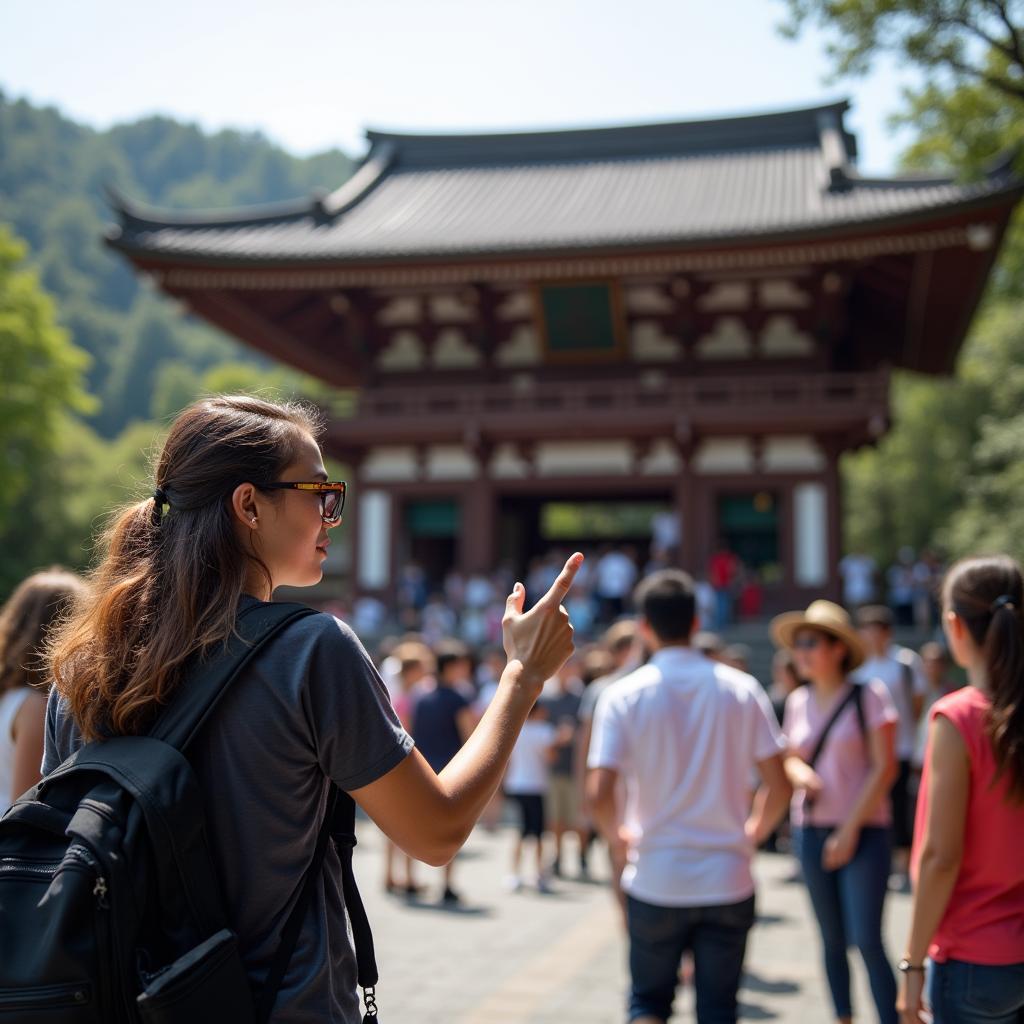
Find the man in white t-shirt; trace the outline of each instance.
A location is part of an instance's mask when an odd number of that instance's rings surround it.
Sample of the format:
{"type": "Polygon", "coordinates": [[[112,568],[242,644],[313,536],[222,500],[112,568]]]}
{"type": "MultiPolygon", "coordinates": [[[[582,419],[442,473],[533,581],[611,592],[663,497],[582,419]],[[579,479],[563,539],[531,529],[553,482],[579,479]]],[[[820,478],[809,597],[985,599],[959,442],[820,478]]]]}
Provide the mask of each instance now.
{"type": "Polygon", "coordinates": [[[753,852],[783,818],[791,793],[781,761],[785,745],[766,694],[753,677],[703,657],[689,645],[696,626],[694,587],[689,575],[666,569],[643,580],[635,595],[641,635],[653,654],[649,663],[608,686],[598,702],[588,760],[588,794],[596,821],[612,847],[615,862],[622,865],[621,885],[626,894],[631,976],[629,1021],[662,1024],[671,1017],[680,960],[685,951],[693,951],[698,1020],[733,1021],[748,932],[754,920],[753,852]],[[756,767],[763,783],[751,807],[751,778],[756,767]],[[625,804],[620,813],[616,786],[621,778],[625,783],[625,804]]]}

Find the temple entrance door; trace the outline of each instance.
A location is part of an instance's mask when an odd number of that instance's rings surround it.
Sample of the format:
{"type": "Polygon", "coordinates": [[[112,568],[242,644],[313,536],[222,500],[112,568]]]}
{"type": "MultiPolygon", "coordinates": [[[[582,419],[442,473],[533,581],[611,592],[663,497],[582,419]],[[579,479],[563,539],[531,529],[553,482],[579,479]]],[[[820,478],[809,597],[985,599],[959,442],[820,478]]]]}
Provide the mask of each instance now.
{"type": "Polygon", "coordinates": [[[780,549],[780,496],[777,492],[762,490],[755,492],[719,494],[717,502],[718,539],[734,553],[746,568],[757,571],[764,583],[781,583],[782,571],[780,549]]]}
{"type": "Polygon", "coordinates": [[[432,589],[439,587],[448,573],[457,566],[457,542],[461,519],[459,502],[452,499],[406,501],[403,508],[403,529],[400,535],[405,549],[400,554],[400,564],[416,563],[423,569],[432,589]]]}
{"type": "Polygon", "coordinates": [[[605,546],[634,548],[641,570],[647,561],[651,545],[654,519],[660,514],[673,511],[671,495],[665,491],[646,494],[570,493],[549,492],[544,494],[503,495],[500,502],[498,541],[499,560],[511,563],[519,574],[525,573],[533,559],[544,556],[554,549],[567,552],[577,549],[594,554],[605,546]]]}

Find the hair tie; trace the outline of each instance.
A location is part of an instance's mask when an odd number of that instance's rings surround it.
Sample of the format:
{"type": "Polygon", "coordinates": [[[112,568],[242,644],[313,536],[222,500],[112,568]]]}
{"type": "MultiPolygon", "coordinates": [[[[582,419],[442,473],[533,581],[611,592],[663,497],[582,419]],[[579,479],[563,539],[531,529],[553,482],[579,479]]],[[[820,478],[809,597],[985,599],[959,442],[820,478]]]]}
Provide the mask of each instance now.
{"type": "Polygon", "coordinates": [[[170,504],[166,491],[162,487],[157,486],[154,491],[152,496],[154,504],[153,520],[155,524],[159,525],[162,519],[164,507],[170,504]]]}
{"type": "Polygon", "coordinates": [[[990,613],[994,615],[999,610],[1004,607],[1008,608],[1012,611],[1016,611],[1016,603],[1011,595],[1001,595],[994,601],[990,607],[990,613]]]}

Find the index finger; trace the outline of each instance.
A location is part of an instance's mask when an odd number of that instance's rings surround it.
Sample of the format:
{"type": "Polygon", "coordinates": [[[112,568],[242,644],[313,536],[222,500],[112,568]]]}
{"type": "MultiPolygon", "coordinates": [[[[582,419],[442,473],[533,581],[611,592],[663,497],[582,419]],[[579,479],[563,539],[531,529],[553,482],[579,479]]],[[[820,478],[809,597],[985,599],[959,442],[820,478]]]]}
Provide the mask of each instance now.
{"type": "Polygon", "coordinates": [[[537,602],[536,606],[559,606],[567,594],[578,571],[584,560],[584,556],[580,552],[576,552],[567,559],[565,565],[547,593],[537,602]]]}

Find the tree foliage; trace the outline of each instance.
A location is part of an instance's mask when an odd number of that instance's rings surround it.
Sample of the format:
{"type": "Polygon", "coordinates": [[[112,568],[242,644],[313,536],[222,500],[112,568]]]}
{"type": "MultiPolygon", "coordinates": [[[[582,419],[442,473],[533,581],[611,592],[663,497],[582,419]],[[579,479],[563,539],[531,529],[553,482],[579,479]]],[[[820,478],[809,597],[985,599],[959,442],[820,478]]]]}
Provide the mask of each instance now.
{"type": "Polygon", "coordinates": [[[923,71],[929,81],[940,81],[951,87],[975,83],[1008,101],[1024,103],[1024,4],[1019,0],[786,0],[790,17],[782,31],[795,37],[809,22],[823,29],[827,39],[826,50],[834,65],[835,77],[866,73],[879,55],[888,54],[923,71]]]}
{"type": "MultiPolygon", "coordinates": [[[[0,585],[21,570],[25,555],[39,554],[46,546],[40,543],[41,531],[29,532],[20,546],[10,544],[12,528],[23,519],[26,507],[43,499],[40,481],[51,469],[60,431],[69,413],[89,413],[94,406],[82,383],[89,356],[72,344],[66,331],[57,324],[53,302],[40,286],[37,274],[25,265],[26,247],[0,224],[0,364],[3,368],[0,408],[0,536],[3,540],[4,559],[0,560],[0,585]]],[[[55,492],[51,490],[45,495],[52,500],[55,492]]]]}
{"type": "MultiPolygon", "coordinates": [[[[895,382],[893,400],[894,427],[877,448],[845,457],[846,543],[869,550],[879,559],[891,559],[900,545],[940,546],[954,556],[987,549],[1024,554],[1024,319],[1024,212],[1018,210],[1007,234],[983,307],[967,339],[954,380],[935,380],[902,375],[895,382]]],[[[905,167],[940,172],[951,168],[964,180],[978,180],[998,158],[1015,157],[1018,173],[1024,173],[1024,2],[1020,0],[784,0],[791,16],[785,30],[793,35],[810,23],[824,29],[835,77],[865,73],[879,55],[890,54],[922,71],[923,85],[905,92],[892,123],[912,128],[917,136],[901,160],[905,167]]]]}
{"type": "Polygon", "coordinates": [[[256,132],[221,131],[213,135],[166,117],[152,117],[100,132],[77,124],[53,110],[0,95],[0,218],[26,240],[44,286],[57,300],[61,320],[78,346],[93,356],[87,384],[102,400],[91,423],[104,436],[113,437],[129,423],[148,417],[162,368],[180,361],[201,374],[220,361],[245,362],[266,369],[271,363],[205,324],[182,316],[178,308],[138,280],[125,261],[103,245],[104,228],[112,218],[105,192],[108,185],[148,202],[171,207],[227,207],[276,201],[337,187],[351,174],[352,161],[338,150],[303,159],[293,158],[256,132]]]}

